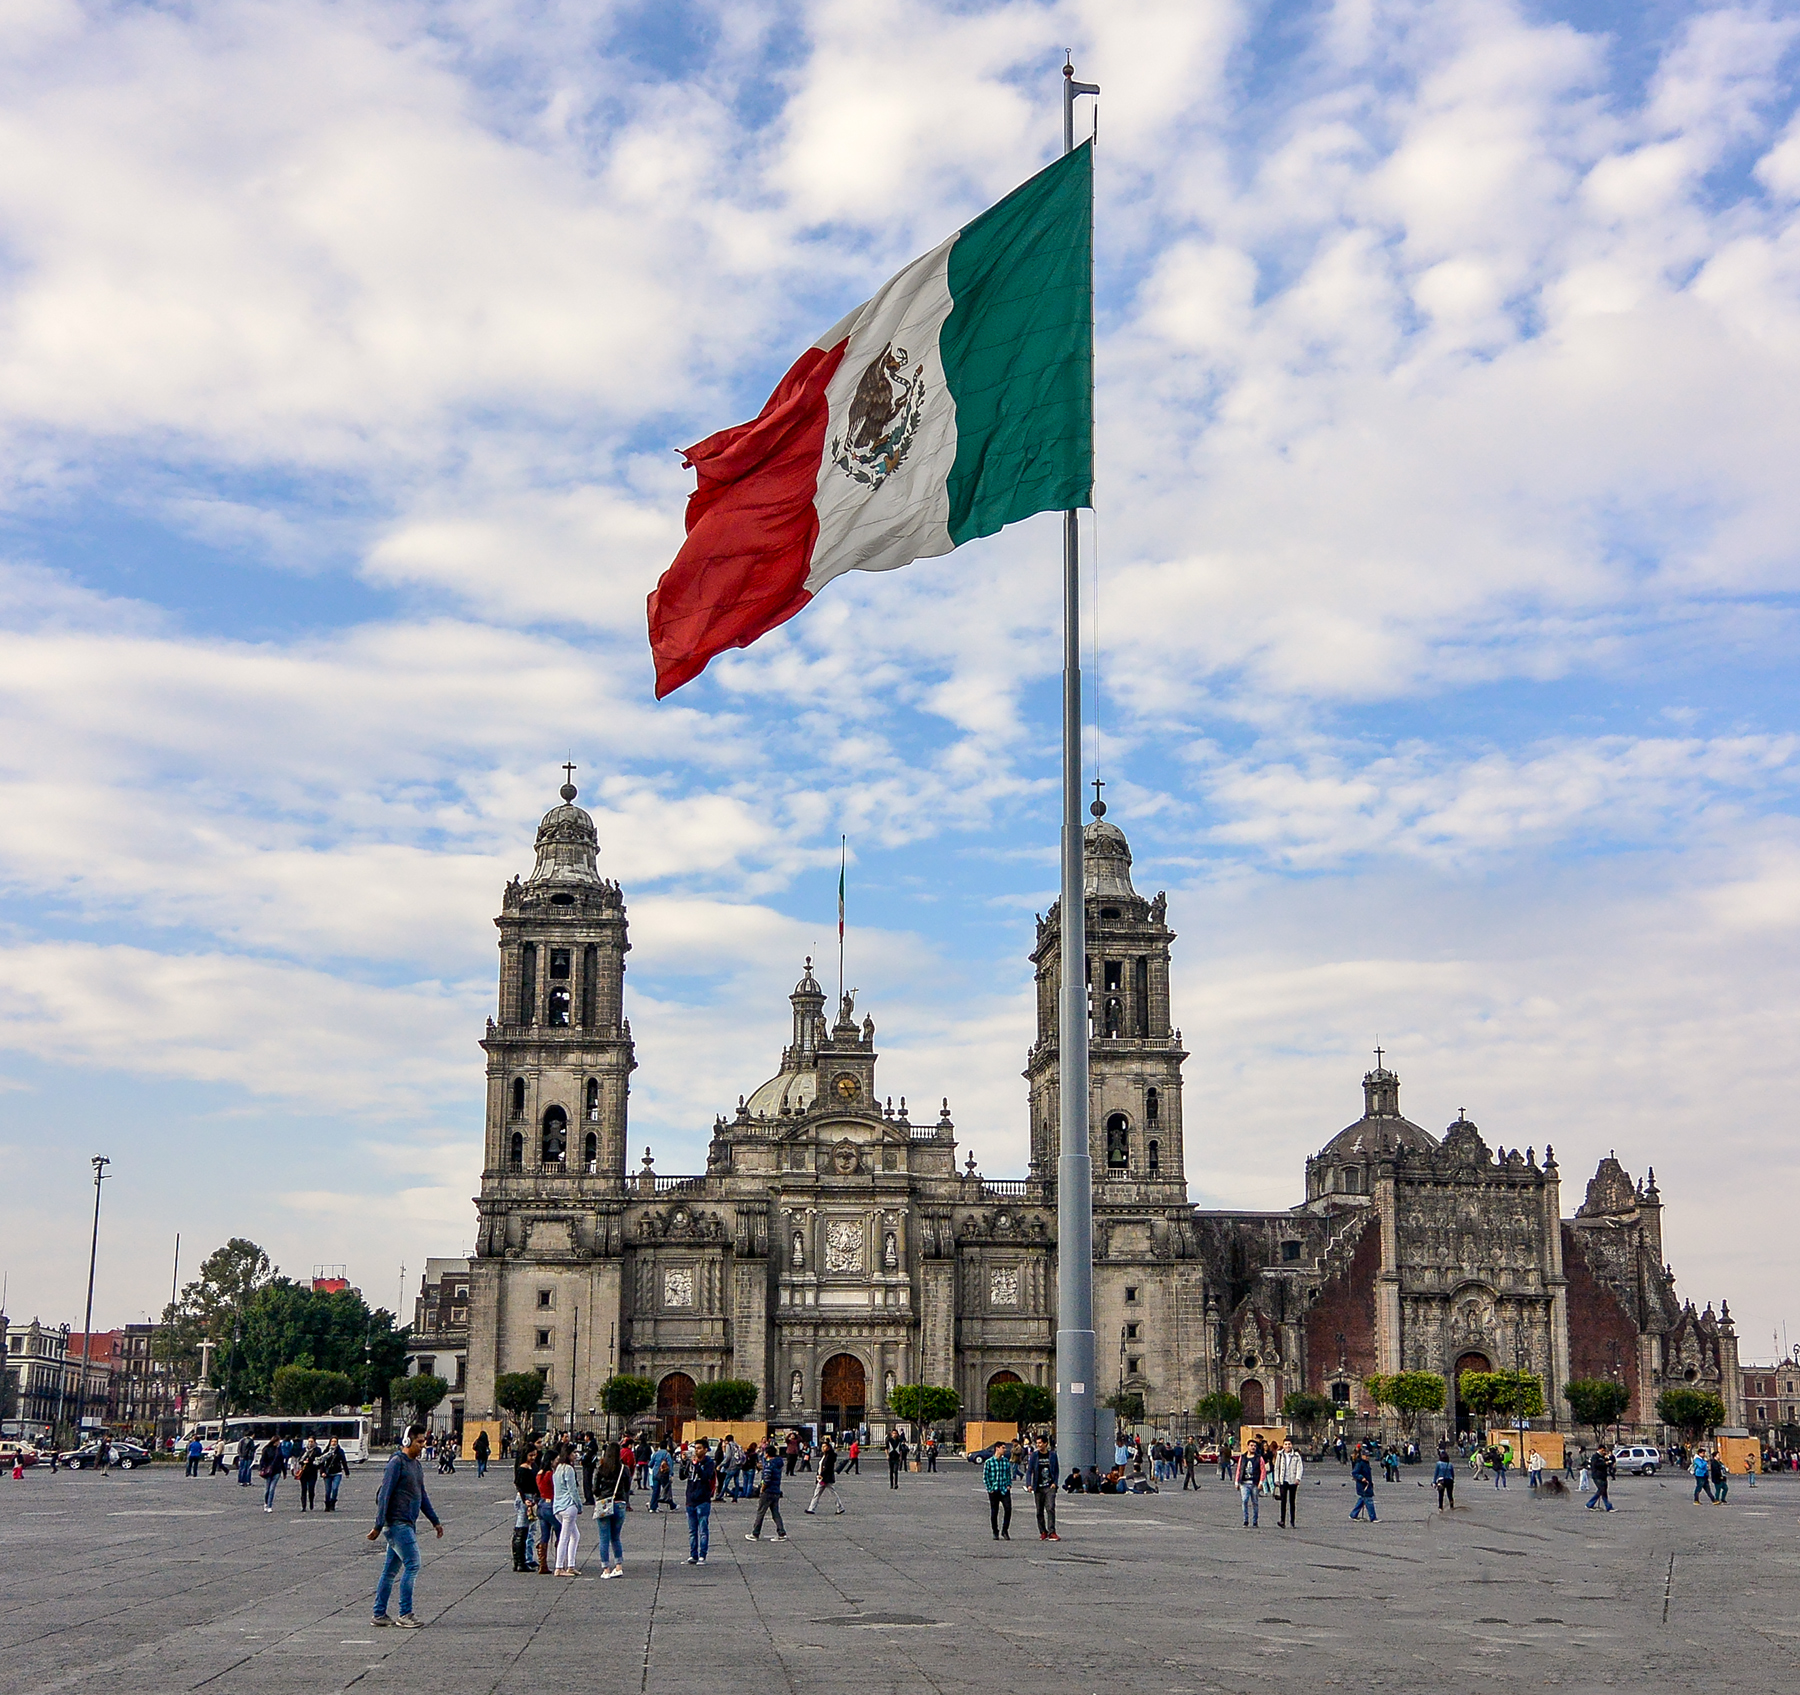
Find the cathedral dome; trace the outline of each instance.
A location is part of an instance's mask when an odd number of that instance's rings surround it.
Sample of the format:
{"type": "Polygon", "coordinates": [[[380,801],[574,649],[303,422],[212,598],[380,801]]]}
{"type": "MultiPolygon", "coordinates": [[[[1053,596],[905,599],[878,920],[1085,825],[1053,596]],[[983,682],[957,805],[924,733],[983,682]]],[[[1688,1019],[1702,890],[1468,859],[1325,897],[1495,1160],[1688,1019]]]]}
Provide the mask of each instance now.
{"type": "Polygon", "coordinates": [[[1316,1158],[1321,1165],[1357,1162],[1390,1154],[1402,1147],[1417,1152],[1435,1151],[1439,1142],[1431,1133],[1400,1115],[1398,1104],[1399,1080],[1396,1074],[1379,1064],[1364,1076],[1365,1115],[1332,1138],[1316,1158]]]}
{"type": "Polygon", "coordinates": [[[818,1080],[816,1069],[783,1072],[758,1087],[745,1101],[750,1116],[778,1117],[784,1108],[790,1113],[802,1113],[810,1107],[817,1095],[818,1080]]]}
{"type": "Polygon", "coordinates": [[[1084,890],[1089,898],[1135,898],[1135,892],[1131,880],[1132,855],[1126,836],[1118,827],[1102,819],[1086,825],[1084,832],[1084,890]]]}
{"type": "Polygon", "coordinates": [[[540,822],[535,839],[536,861],[527,885],[562,884],[598,885],[601,881],[597,867],[598,838],[590,813],[574,804],[577,791],[573,782],[566,782],[561,789],[562,803],[548,811],[540,822]]]}

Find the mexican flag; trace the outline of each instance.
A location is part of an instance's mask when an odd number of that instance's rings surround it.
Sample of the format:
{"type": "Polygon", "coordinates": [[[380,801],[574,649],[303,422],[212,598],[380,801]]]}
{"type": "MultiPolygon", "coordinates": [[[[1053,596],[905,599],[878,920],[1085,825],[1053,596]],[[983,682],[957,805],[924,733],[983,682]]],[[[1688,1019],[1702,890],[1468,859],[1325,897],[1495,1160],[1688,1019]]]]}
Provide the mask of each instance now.
{"type": "Polygon", "coordinates": [[[847,570],[885,571],[946,552],[1034,513],[1092,504],[1092,144],[1069,152],[898,275],[800,355],[755,420],[716,433],[684,453],[698,480],[686,512],[687,540],[647,601],[659,700],[695,676],[722,650],[747,645],[796,614],[826,583],[847,570]]]}

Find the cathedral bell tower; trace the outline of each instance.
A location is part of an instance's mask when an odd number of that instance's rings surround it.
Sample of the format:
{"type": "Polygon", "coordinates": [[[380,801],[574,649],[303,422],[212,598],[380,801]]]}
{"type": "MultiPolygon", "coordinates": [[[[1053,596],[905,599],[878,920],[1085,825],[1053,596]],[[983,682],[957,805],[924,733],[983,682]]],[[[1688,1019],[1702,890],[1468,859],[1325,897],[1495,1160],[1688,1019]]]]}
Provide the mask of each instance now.
{"type": "Polygon", "coordinates": [[[534,869],[522,883],[516,876],[506,887],[496,925],[500,933],[499,1005],[481,1044],[488,1058],[483,1201],[527,1181],[535,1196],[621,1191],[625,1175],[628,1077],[635,1066],[630,1028],[622,1015],[622,981],[629,944],[621,890],[597,872],[598,835],[589,812],[574,804],[578,790],[570,780],[560,790],[562,803],[545,814],[536,832],[534,869]]]}
{"type": "MultiPolygon", "coordinates": [[[[1123,831],[1098,816],[1084,831],[1088,1000],[1090,1033],[1091,1147],[1097,1203],[1107,1182],[1175,1186],[1185,1197],[1181,1066],[1186,1057],[1170,1021],[1169,968],[1174,932],[1167,927],[1165,895],[1146,900],[1136,892],[1131,879],[1132,854],[1123,831]]],[[[1031,1099],[1031,1177],[1054,1182],[1059,1148],[1058,997],[1062,972],[1060,916],[1055,906],[1039,924],[1036,950],[1037,1034],[1026,1073],[1031,1099]]]]}

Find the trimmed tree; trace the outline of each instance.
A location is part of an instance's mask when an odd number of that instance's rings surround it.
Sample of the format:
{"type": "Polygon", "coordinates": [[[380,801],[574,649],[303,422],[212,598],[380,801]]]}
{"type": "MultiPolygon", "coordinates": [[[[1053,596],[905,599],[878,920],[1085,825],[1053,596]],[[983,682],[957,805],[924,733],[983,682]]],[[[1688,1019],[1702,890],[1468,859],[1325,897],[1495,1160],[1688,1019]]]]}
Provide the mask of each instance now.
{"type": "Polygon", "coordinates": [[[1289,1424],[1309,1432],[1321,1421],[1330,1418],[1333,1403],[1326,1397],[1310,1391],[1294,1391],[1285,1396],[1282,1405],[1282,1414],[1289,1424]]]}
{"type": "Polygon", "coordinates": [[[495,1381],[495,1403],[503,1411],[511,1415],[521,1437],[525,1434],[543,1394],[545,1375],[541,1370],[497,1374],[495,1381]]]}
{"type": "Polygon", "coordinates": [[[1442,1411],[1446,1401],[1446,1388],[1443,1378],[1434,1372],[1407,1371],[1394,1374],[1372,1374],[1364,1379],[1365,1390],[1377,1404],[1391,1409],[1397,1416],[1405,1434],[1411,1437],[1420,1413],[1442,1411]]]}
{"type": "Polygon", "coordinates": [[[1195,1415],[1205,1422],[1210,1434],[1221,1425],[1233,1431],[1241,1424],[1243,1412],[1242,1399],[1228,1391],[1218,1390],[1203,1396],[1194,1407],[1195,1415]]]}
{"type": "Polygon", "coordinates": [[[401,1375],[390,1380],[389,1395],[392,1403],[412,1409],[413,1421],[426,1423],[431,1413],[443,1400],[449,1391],[449,1384],[441,1377],[431,1374],[421,1374],[413,1376],[401,1375]]]}
{"type": "Polygon", "coordinates": [[[947,1422],[955,1418],[961,1408],[961,1397],[955,1390],[931,1384],[897,1385],[889,1399],[889,1404],[899,1416],[923,1428],[947,1422]]]}
{"type": "Polygon", "coordinates": [[[696,1412],[702,1418],[718,1421],[732,1421],[746,1419],[760,1402],[760,1392],[756,1384],[746,1380],[718,1379],[696,1383],[694,1397],[696,1412]]]}
{"type": "Polygon", "coordinates": [[[1710,1392],[1686,1387],[1675,1387],[1664,1391],[1658,1396],[1656,1407],[1659,1420],[1678,1429],[1691,1440],[1699,1440],[1725,1420],[1726,1410],[1720,1397],[1710,1392]]]}
{"type": "Polygon", "coordinates": [[[283,1366],[273,1373],[272,1398],[275,1409],[281,1412],[314,1415],[326,1413],[335,1406],[353,1402],[357,1393],[357,1384],[345,1373],[299,1366],[283,1366]]]}
{"type": "Polygon", "coordinates": [[[603,1382],[600,1389],[600,1404],[607,1414],[628,1421],[655,1403],[657,1390],[655,1383],[647,1377],[625,1374],[616,1374],[603,1382]]]}
{"type": "Polygon", "coordinates": [[[988,1410],[991,1418],[1014,1423],[1022,1430],[1028,1427],[1053,1422],[1056,1409],[1054,1394],[1039,1385],[1021,1382],[996,1384],[988,1392],[988,1410]]]}
{"type": "Polygon", "coordinates": [[[1145,1416],[1145,1402],[1141,1392],[1120,1390],[1103,1398],[1101,1404],[1111,1411],[1121,1423],[1134,1424],[1141,1422],[1145,1416]]]}
{"type": "Polygon", "coordinates": [[[1593,1432],[1596,1444],[1601,1440],[1603,1427],[1617,1420],[1629,1406],[1630,1392],[1622,1385],[1610,1379],[1573,1379],[1564,1388],[1563,1394],[1576,1421],[1589,1426],[1593,1432]]]}

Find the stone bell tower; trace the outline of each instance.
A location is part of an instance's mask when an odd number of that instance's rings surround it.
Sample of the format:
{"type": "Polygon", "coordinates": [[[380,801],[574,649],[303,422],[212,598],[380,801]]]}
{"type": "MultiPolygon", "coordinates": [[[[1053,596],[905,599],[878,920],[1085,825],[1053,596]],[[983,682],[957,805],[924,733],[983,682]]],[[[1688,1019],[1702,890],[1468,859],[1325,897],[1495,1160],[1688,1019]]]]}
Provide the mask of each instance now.
{"type": "MultiPolygon", "coordinates": [[[[1101,818],[1085,827],[1084,847],[1091,1096],[1091,1145],[1097,1201],[1103,1182],[1184,1186],[1181,1065],[1187,1057],[1171,1024],[1169,978],[1173,931],[1167,926],[1164,894],[1148,900],[1137,893],[1131,881],[1132,854],[1123,831],[1101,818]]],[[[1059,913],[1055,906],[1039,926],[1036,950],[1037,1033],[1025,1075],[1031,1084],[1031,1177],[1053,1182],[1059,1149],[1058,1114],[1057,1010],[1062,968],[1059,913]]]]}
{"type": "Polygon", "coordinates": [[[528,1178],[534,1195],[571,1197],[621,1189],[625,1174],[628,1078],[635,1065],[630,1028],[622,1013],[624,956],[630,947],[620,887],[597,872],[598,838],[591,815],[574,803],[578,791],[571,780],[560,789],[562,803],[545,814],[536,832],[534,869],[522,883],[516,876],[505,888],[500,917],[499,1006],[482,1042],[488,1061],[483,1211],[493,1185],[501,1192],[528,1178]]]}

